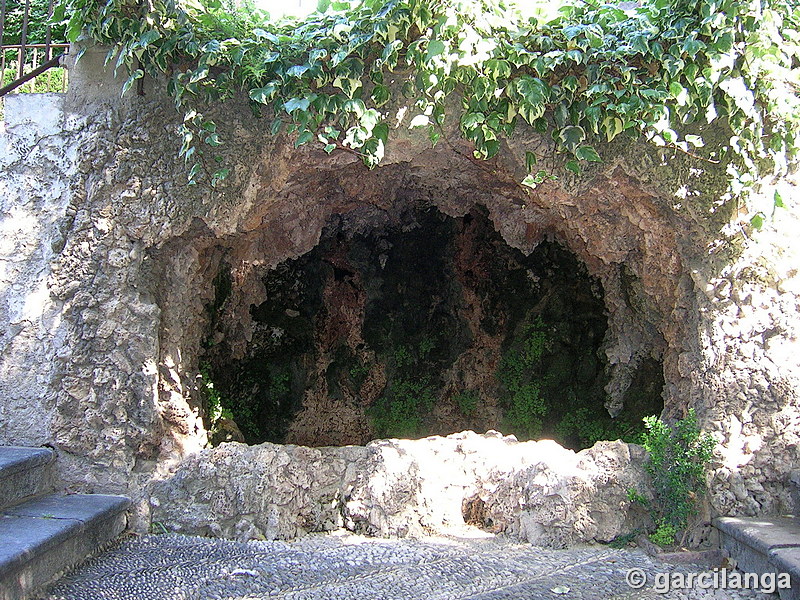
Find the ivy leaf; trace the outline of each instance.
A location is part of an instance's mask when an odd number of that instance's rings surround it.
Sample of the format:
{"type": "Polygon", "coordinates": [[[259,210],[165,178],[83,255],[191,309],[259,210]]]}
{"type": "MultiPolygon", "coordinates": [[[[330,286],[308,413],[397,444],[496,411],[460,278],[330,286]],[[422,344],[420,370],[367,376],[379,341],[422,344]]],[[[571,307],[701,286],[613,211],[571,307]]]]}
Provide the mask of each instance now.
{"type": "Polygon", "coordinates": [[[376,124],[372,131],[372,136],[386,143],[388,139],[389,129],[388,125],[382,122],[377,124],[376,124]]]}
{"type": "Polygon", "coordinates": [[[525,75],[513,81],[513,84],[518,94],[531,104],[543,104],[549,96],[550,86],[541,79],[531,76],[525,75]]]}
{"type": "Polygon", "coordinates": [[[144,73],[141,69],[137,69],[131,73],[124,83],[122,88],[121,95],[122,97],[127,92],[135,81],[143,77],[144,73]]]}
{"type": "Polygon", "coordinates": [[[528,174],[521,182],[521,184],[527,187],[534,189],[538,184],[535,180],[535,179],[534,175],[530,174],[528,174]]]}
{"type": "Polygon", "coordinates": [[[605,117],[603,124],[603,128],[606,133],[607,141],[610,142],[620,133],[623,131],[624,125],[621,119],[616,117],[605,117]]]}
{"type": "Polygon", "coordinates": [[[764,217],[762,213],[758,213],[749,220],[751,224],[755,229],[760,230],[764,223],[764,217]]]}
{"type": "Polygon", "coordinates": [[[311,100],[307,97],[300,98],[293,98],[284,103],[284,108],[286,112],[290,114],[298,110],[302,111],[306,111],[309,107],[311,100]]]}
{"type": "Polygon", "coordinates": [[[278,89],[278,84],[275,82],[271,82],[261,88],[250,89],[249,96],[253,101],[263,104],[268,104],[270,100],[274,97],[278,89]]]}
{"type": "Polygon", "coordinates": [[[377,110],[373,109],[368,109],[361,115],[360,120],[361,125],[367,130],[371,132],[380,120],[380,114],[377,110]]]}
{"type": "Polygon", "coordinates": [[[388,87],[383,85],[375,85],[372,94],[372,99],[376,106],[379,107],[385,104],[389,101],[390,97],[390,93],[388,87]]]}
{"type": "Polygon", "coordinates": [[[188,173],[187,177],[190,184],[196,183],[197,176],[201,173],[202,167],[200,163],[195,163],[191,168],[188,173]]]}
{"type": "Polygon", "coordinates": [[[219,183],[225,180],[228,176],[230,172],[230,168],[221,168],[214,173],[212,177],[211,183],[212,187],[217,187],[219,183]]]}
{"type": "Polygon", "coordinates": [[[573,75],[569,75],[562,80],[561,85],[564,89],[566,89],[571,92],[573,92],[577,89],[578,85],[578,81],[577,77],[573,75]]]}
{"type": "Polygon", "coordinates": [[[704,142],[703,137],[696,135],[689,134],[685,136],[686,143],[687,142],[695,147],[704,147],[704,142]]]}
{"type": "Polygon", "coordinates": [[[582,170],[579,164],[576,160],[570,160],[565,164],[565,168],[570,171],[574,173],[579,175],[582,170]]]}
{"type": "Polygon", "coordinates": [[[334,81],[332,85],[342,90],[348,98],[353,98],[356,91],[360,89],[362,85],[361,79],[357,78],[351,78],[337,77],[334,81]]]}
{"type": "Polygon", "coordinates": [[[343,110],[347,112],[352,112],[355,116],[359,118],[363,115],[366,110],[366,107],[364,103],[361,99],[350,99],[345,102],[343,106],[343,110]]]}
{"type": "Polygon", "coordinates": [[[785,208],[785,205],[781,195],[778,190],[775,190],[774,193],[774,200],[773,198],[775,208],[785,208]]]}
{"type": "Polygon", "coordinates": [[[463,116],[461,123],[464,128],[468,130],[471,130],[477,127],[477,125],[484,123],[486,119],[485,115],[479,112],[477,113],[468,113],[463,116]]]}
{"type": "Polygon", "coordinates": [[[287,75],[294,77],[300,78],[303,74],[309,70],[310,66],[308,65],[296,65],[291,67],[286,71],[287,75]]]}
{"type": "Polygon", "coordinates": [[[495,80],[506,79],[511,75],[511,66],[508,61],[500,59],[490,59],[486,61],[484,69],[487,74],[495,80]]]}
{"type": "Polygon", "coordinates": [[[500,148],[500,142],[497,140],[486,140],[484,151],[487,159],[495,156],[498,152],[500,148]]]}
{"type": "Polygon", "coordinates": [[[205,143],[213,147],[221,146],[222,144],[217,133],[212,133],[204,139],[205,143]]]}
{"type": "Polygon", "coordinates": [[[309,52],[309,64],[313,66],[315,64],[326,57],[328,54],[328,50],[324,49],[315,49],[309,52]]]}
{"type": "Polygon", "coordinates": [[[527,151],[525,153],[525,158],[526,170],[530,173],[532,169],[537,163],[537,157],[533,152],[527,151]]]}
{"type": "Polygon", "coordinates": [[[308,130],[304,130],[297,138],[294,143],[294,147],[296,148],[307,143],[314,138],[314,133],[308,130]]]}
{"type": "Polygon", "coordinates": [[[575,155],[577,159],[585,160],[591,162],[602,162],[602,159],[594,148],[590,146],[581,146],[575,151],[575,155]]]}
{"type": "Polygon", "coordinates": [[[591,48],[596,49],[602,47],[603,41],[602,30],[598,31],[599,26],[594,30],[592,25],[587,29],[586,34],[587,38],[589,41],[591,48]]]}
{"type": "Polygon", "coordinates": [[[445,51],[445,44],[440,40],[431,40],[428,45],[427,54],[426,52],[425,62],[429,62],[432,58],[441,54],[445,51]]]}
{"type": "Polygon", "coordinates": [[[204,79],[207,77],[209,70],[208,66],[204,65],[194,70],[191,75],[188,83],[190,84],[195,83],[204,79]]]}
{"type": "Polygon", "coordinates": [[[428,126],[430,123],[429,117],[423,114],[415,116],[411,121],[409,125],[409,129],[428,126]]]}
{"type": "Polygon", "coordinates": [[[693,38],[689,38],[684,41],[683,47],[683,51],[687,53],[690,58],[694,58],[698,52],[705,48],[705,43],[702,42],[693,38]]]}
{"type": "Polygon", "coordinates": [[[559,131],[558,139],[563,146],[569,150],[573,151],[584,140],[586,136],[584,129],[579,126],[566,126],[559,131]]]}
{"type": "Polygon", "coordinates": [[[161,38],[161,33],[155,29],[151,29],[142,34],[137,44],[141,47],[145,47],[157,40],[161,38]]]}

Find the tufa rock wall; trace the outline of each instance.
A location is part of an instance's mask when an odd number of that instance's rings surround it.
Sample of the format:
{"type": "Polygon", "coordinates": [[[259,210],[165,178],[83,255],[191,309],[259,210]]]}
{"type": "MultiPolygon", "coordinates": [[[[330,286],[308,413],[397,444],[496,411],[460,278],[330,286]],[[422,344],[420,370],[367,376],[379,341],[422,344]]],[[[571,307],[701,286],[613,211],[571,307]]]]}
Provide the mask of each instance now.
{"type": "Polygon", "coordinates": [[[587,541],[608,541],[643,524],[647,518],[642,508],[628,500],[628,490],[642,485],[644,450],[619,442],[599,442],[594,448],[575,453],[551,441],[518,442],[512,437],[493,432],[482,435],[466,432],[443,437],[436,436],[418,440],[378,440],[363,446],[308,448],[303,446],[264,444],[253,447],[231,442],[189,457],[164,479],[154,485],[151,501],[153,519],[173,531],[241,539],[287,539],[315,531],[327,531],[343,527],[358,533],[386,537],[464,533],[467,523],[495,533],[506,532],[534,544],[561,547],[587,541]]]}

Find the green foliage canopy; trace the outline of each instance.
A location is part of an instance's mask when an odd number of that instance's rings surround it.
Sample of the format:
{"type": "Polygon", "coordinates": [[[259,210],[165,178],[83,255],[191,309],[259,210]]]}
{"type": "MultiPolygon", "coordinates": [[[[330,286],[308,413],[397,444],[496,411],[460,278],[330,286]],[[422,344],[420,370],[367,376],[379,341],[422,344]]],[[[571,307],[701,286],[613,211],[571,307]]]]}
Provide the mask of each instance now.
{"type": "MultiPolygon", "coordinates": [[[[445,119],[457,119],[461,134],[473,143],[476,158],[496,156],[504,139],[523,123],[551,135],[567,169],[579,172],[582,164],[601,160],[595,146],[627,134],[735,166],[734,194],[744,188],[760,173],[786,170],[796,153],[800,113],[798,63],[800,59],[800,9],[796,0],[645,0],[633,9],[589,0],[565,4],[550,21],[523,16],[503,0],[359,0],[321,3],[326,10],[300,20],[269,21],[268,15],[247,5],[233,6],[230,0],[65,0],[58,15],[69,16],[69,39],[112,46],[108,57],[129,70],[126,88],[146,74],[165,78],[176,105],[185,114],[182,153],[195,177],[201,170],[202,156],[225,138],[197,107],[246,93],[256,113],[272,119],[273,134],[286,127],[297,146],[318,142],[327,153],[340,149],[357,153],[370,168],[381,162],[393,120],[386,107],[402,103],[410,109],[410,125],[425,130],[433,144],[441,139],[445,119]],[[709,122],[721,123],[731,134],[724,148],[705,148],[697,128],[709,122]],[[460,98],[460,111],[449,98],[460,98]]],[[[530,186],[543,180],[535,148],[525,154],[530,186]]]]}

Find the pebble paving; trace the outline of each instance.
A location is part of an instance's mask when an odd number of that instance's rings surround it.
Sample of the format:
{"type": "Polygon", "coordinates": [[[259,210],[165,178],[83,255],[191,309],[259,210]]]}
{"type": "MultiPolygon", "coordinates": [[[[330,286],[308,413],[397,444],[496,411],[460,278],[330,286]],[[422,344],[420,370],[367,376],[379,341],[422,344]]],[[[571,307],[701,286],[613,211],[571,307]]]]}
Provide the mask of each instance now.
{"type": "Polygon", "coordinates": [[[498,538],[471,539],[436,538],[385,540],[338,533],[310,536],[292,541],[252,541],[246,543],[169,534],[129,537],[59,580],[40,600],[252,600],[263,599],[300,600],[476,600],[596,599],[633,600],[720,598],[766,600],[778,597],[750,590],[688,589],[658,593],[654,588],[656,573],[706,571],[709,567],[656,563],[639,549],[613,549],[603,546],[588,546],[563,550],[549,550],[498,538]],[[625,581],[629,569],[642,569],[648,582],[642,589],[632,589],[625,581]]]}

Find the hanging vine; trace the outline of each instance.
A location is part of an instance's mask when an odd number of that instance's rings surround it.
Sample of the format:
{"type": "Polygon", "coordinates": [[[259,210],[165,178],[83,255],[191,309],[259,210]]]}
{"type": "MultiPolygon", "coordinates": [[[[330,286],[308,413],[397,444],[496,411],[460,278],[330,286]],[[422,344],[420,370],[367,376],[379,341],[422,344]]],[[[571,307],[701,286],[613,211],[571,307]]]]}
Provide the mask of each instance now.
{"type": "MultiPolygon", "coordinates": [[[[461,134],[473,144],[476,159],[492,158],[521,122],[551,135],[567,169],[579,173],[583,164],[601,160],[595,146],[628,134],[680,150],[705,161],[729,163],[733,195],[743,192],[760,174],[785,172],[796,156],[800,118],[800,9],[796,0],[643,0],[641,4],[600,4],[592,0],[577,0],[562,7],[549,21],[525,16],[502,0],[360,0],[320,3],[321,10],[302,20],[272,20],[251,5],[218,0],[66,0],[59,13],[67,16],[70,40],[111,46],[109,59],[129,73],[124,91],[145,75],[167,79],[168,91],[184,115],[181,152],[194,181],[226,136],[198,107],[246,94],[257,116],[271,119],[273,135],[285,128],[296,145],[319,144],[328,153],[343,149],[358,154],[369,168],[380,164],[391,131],[387,105],[402,102],[411,110],[411,126],[425,129],[433,145],[439,141],[445,119],[457,119],[461,134]],[[727,145],[710,149],[698,133],[708,122],[730,133],[727,145]],[[451,113],[453,95],[460,99],[460,110],[451,113]]],[[[529,174],[522,183],[533,186],[549,174],[538,168],[535,148],[524,154],[529,174]]],[[[213,172],[213,184],[228,175],[227,167],[213,172]]]]}

